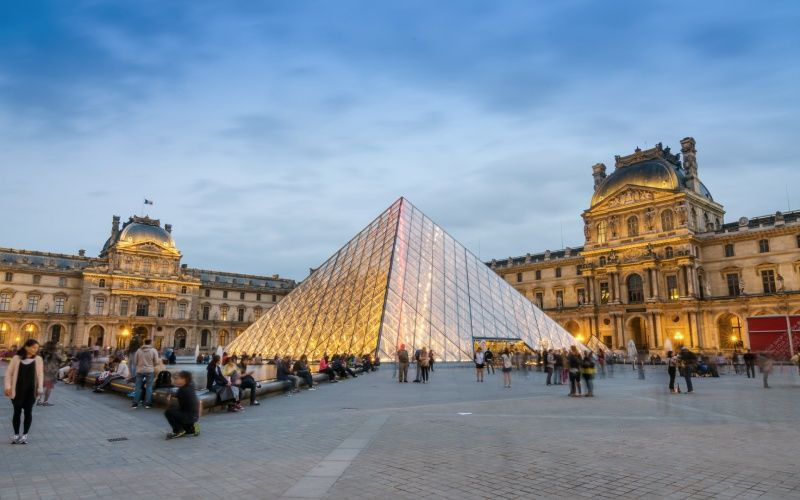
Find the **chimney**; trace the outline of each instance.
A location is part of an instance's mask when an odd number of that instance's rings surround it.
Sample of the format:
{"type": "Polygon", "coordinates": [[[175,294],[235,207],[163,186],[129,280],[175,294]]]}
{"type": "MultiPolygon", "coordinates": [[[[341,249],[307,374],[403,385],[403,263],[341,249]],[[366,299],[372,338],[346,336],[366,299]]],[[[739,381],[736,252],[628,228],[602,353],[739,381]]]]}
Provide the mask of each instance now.
{"type": "Polygon", "coordinates": [[[112,219],[111,238],[112,242],[116,240],[119,233],[120,216],[114,215],[112,219]]]}
{"type": "Polygon", "coordinates": [[[166,224],[165,223],[164,228],[167,232],[171,234],[172,230],[172,224],[166,224]]]}
{"type": "Polygon", "coordinates": [[[181,264],[181,269],[186,270],[188,268],[188,264],[183,263],[185,264],[181,264]]]}
{"type": "Polygon", "coordinates": [[[696,158],[696,143],[694,138],[690,137],[686,137],[680,141],[683,155],[683,167],[685,175],[687,187],[694,192],[699,192],[698,168],[696,158]]]}
{"type": "Polygon", "coordinates": [[[606,177],[606,166],[602,163],[597,163],[592,167],[594,182],[594,191],[598,191],[597,190],[599,186],[606,177]]]}
{"type": "Polygon", "coordinates": [[[85,257],[86,250],[84,249],[79,249],[78,254],[81,257],[85,257]]]}

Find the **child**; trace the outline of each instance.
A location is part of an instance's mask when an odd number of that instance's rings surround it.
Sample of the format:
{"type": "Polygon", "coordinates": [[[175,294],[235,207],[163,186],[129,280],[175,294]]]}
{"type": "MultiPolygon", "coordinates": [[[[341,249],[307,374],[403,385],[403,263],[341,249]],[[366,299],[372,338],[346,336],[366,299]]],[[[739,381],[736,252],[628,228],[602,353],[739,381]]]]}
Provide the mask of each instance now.
{"type": "Polygon", "coordinates": [[[175,394],[178,401],[178,408],[174,409],[170,408],[165,411],[165,416],[172,428],[172,432],[167,435],[166,439],[173,439],[183,437],[188,433],[191,437],[199,435],[199,403],[194,386],[192,382],[192,374],[187,371],[181,371],[176,373],[172,383],[178,388],[175,394]]]}

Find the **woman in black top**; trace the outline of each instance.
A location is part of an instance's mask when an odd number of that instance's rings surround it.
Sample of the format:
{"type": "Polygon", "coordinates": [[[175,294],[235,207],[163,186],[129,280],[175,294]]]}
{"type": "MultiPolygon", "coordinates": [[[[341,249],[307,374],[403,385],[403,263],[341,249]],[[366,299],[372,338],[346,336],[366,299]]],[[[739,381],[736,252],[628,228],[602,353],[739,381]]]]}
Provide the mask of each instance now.
{"type": "Polygon", "coordinates": [[[576,346],[573,345],[567,358],[570,384],[570,396],[578,396],[581,394],[580,377],[580,372],[582,361],[580,354],[576,346]]]}
{"type": "Polygon", "coordinates": [[[173,379],[173,384],[178,388],[175,396],[178,402],[178,408],[170,408],[165,411],[165,416],[167,420],[172,428],[172,433],[167,435],[167,439],[172,439],[182,437],[187,434],[194,436],[199,435],[199,403],[192,380],[192,374],[187,371],[182,371],[177,373],[173,379]]]}
{"type": "Polygon", "coordinates": [[[32,423],[32,408],[37,398],[43,391],[43,359],[37,355],[39,348],[39,343],[34,339],[28,339],[11,360],[7,369],[4,382],[4,394],[11,399],[13,406],[12,424],[14,431],[11,444],[27,444],[27,436],[32,423]],[[23,433],[20,435],[20,420],[24,412],[24,422],[23,433]]]}

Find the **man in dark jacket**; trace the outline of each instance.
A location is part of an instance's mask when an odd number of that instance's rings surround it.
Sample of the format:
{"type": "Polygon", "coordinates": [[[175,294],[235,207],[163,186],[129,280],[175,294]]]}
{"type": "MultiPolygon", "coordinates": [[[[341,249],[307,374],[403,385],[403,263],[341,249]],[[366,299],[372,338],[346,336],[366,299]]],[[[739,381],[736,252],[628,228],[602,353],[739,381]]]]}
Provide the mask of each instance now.
{"type": "Polygon", "coordinates": [[[421,382],[420,377],[420,372],[421,372],[419,360],[420,360],[421,353],[421,349],[417,349],[415,352],[414,356],[416,367],[416,376],[414,381],[412,382],[416,383],[420,383],[421,382]]]}
{"type": "Polygon", "coordinates": [[[298,392],[298,389],[300,378],[290,373],[290,365],[291,361],[289,357],[277,361],[277,373],[276,377],[278,381],[287,381],[291,382],[290,393],[298,392]]]}
{"type": "Polygon", "coordinates": [[[749,348],[743,356],[746,367],[747,378],[755,378],[755,365],[756,357],[749,348]]]}
{"type": "Polygon", "coordinates": [[[693,387],[691,378],[697,362],[697,356],[686,347],[685,346],[681,348],[681,352],[679,358],[683,365],[683,373],[687,388],[687,393],[693,393],[693,387]]]}

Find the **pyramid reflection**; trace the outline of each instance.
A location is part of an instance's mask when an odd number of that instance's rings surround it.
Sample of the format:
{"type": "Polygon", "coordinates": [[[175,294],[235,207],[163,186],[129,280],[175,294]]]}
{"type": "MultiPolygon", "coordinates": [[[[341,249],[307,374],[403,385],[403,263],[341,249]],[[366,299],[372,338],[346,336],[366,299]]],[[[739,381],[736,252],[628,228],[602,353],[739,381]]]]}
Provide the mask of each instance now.
{"type": "Polygon", "coordinates": [[[433,350],[437,359],[445,361],[467,361],[473,358],[473,343],[479,339],[519,340],[531,348],[552,347],[563,348],[577,343],[569,333],[547,316],[404,198],[400,198],[317,269],[285,298],[261,317],[227,347],[231,354],[257,354],[269,358],[277,354],[298,357],[303,353],[316,360],[324,353],[378,353],[382,360],[393,360],[398,345],[405,344],[410,353],[425,346],[433,350]]]}

